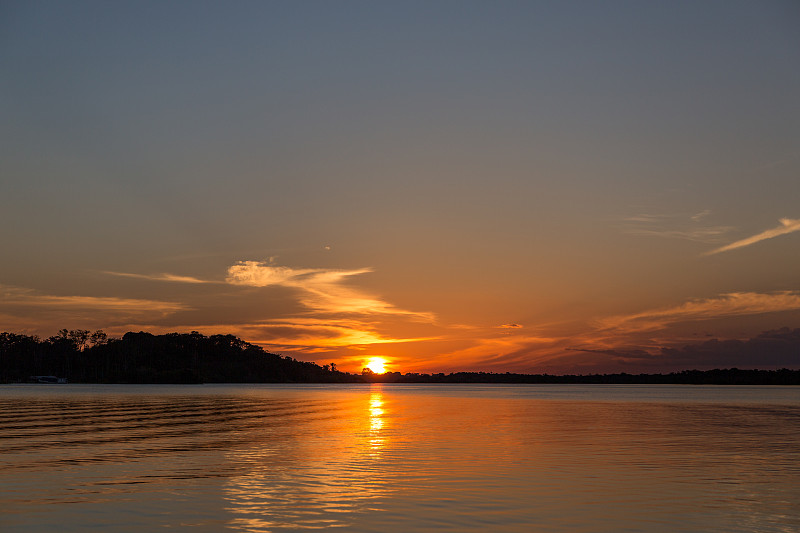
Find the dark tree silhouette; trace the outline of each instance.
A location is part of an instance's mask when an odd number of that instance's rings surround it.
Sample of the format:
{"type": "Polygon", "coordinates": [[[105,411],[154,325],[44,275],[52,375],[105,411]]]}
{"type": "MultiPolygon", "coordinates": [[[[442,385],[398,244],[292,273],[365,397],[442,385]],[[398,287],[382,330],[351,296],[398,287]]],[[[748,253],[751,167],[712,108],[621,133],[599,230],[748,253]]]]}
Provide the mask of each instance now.
{"type": "MultiPolygon", "coordinates": [[[[197,332],[156,335],[144,332],[128,332],[120,339],[109,338],[103,331],[73,330],[62,329],[55,335],[43,341],[37,337],[5,332],[0,334],[0,383],[28,381],[31,376],[52,376],[65,377],[71,382],[104,383],[246,383],[374,382],[389,383],[570,383],[747,384],[800,385],[800,370],[742,370],[735,368],[707,370],[689,370],[667,374],[613,374],[565,375],[465,372],[429,374],[390,372],[378,374],[365,367],[359,375],[337,371],[335,364],[321,366],[268,352],[262,348],[231,335],[214,335],[207,337],[197,332]]],[[[771,350],[779,340],[789,354],[800,337],[800,329],[775,332],[743,347],[757,349],[769,340],[771,350]]],[[[707,342],[696,349],[710,349],[707,342]]]]}

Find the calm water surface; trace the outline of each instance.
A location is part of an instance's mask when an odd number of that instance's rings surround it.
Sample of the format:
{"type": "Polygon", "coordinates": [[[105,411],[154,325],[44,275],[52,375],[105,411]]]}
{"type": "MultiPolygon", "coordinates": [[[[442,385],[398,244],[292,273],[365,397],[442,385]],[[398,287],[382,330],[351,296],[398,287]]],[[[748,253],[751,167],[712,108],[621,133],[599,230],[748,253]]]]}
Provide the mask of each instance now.
{"type": "Polygon", "coordinates": [[[334,528],[345,531],[531,531],[800,532],[800,387],[601,386],[563,385],[414,385],[314,386],[250,385],[154,386],[21,385],[0,387],[0,531],[149,531],[174,528],[208,531],[258,532],[334,528]]]}

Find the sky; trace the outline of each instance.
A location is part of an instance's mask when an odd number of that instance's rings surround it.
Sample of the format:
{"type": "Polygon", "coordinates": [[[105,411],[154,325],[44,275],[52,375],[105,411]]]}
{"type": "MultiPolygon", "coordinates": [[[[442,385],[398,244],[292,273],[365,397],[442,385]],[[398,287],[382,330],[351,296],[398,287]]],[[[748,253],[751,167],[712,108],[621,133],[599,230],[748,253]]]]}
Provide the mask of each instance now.
{"type": "Polygon", "coordinates": [[[716,368],[800,368],[800,4],[794,1],[702,0],[663,2],[263,1],[1,1],[0,16],[0,330],[48,337],[61,328],[103,330],[116,337],[128,331],[229,333],[283,355],[358,372],[371,357],[384,357],[391,372],[479,371],[540,373],[653,372],[716,368]]]}

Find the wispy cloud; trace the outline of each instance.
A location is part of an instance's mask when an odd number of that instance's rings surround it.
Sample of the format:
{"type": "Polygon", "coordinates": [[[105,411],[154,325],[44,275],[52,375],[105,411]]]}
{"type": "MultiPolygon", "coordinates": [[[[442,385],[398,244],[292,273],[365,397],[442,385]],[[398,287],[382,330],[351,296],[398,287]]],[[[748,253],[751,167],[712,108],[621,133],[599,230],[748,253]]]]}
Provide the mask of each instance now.
{"type": "Polygon", "coordinates": [[[632,235],[647,236],[654,236],[658,237],[682,239],[696,242],[707,243],[718,242],[721,236],[734,228],[727,226],[715,226],[713,227],[708,227],[682,230],[678,229],[668,229],[662,228],[658,229],[638,228],[631,228],[625,232],[632,235]]]}
{"type": "Polygon", "coordinates": [[[168,273],[154,274],[150,275],[109,271],[102,271],[103,274],[111,275],[113,276],[154,281],[158,281],[184,283],[196,284],[219,283],[215,281],[199,279],[194,277],[177,275],[168,273]]]}
{"type": "MultiPolygon", "coordinates": [[[[193,329],[206,333],[232,333],[269,349],[301,354],[328,353],[353,350],[357,352],[371,345],[386,345],[434,340],[436,335],[430,335],[435,317],[430,313],[411,311],[400,308],[353,285],[353,277],[372,272],[371,268],[346,269],[300,268],[278,265],[272,257],[269,261],[240,261],[228,267],[224,280],[214,281],[173,274],[140,274],[110,271],[103,272],[109,275],[140,280],[196,284],[220,284],[245,288],[289,288],[280,296],[288,306],[288,316],[285,311],[266,317],[275,312],[272,303],[265,310],[252,300],[240,315],[245,320],[229,323],[210,322],[205,324],[151,323],[145,327],[151,331],[187,330],[193,329]],[[246,318],[249,312],[260,316],[256,321],[246,318]],[[407,333],[402,335],[388,333],[397,330],[407,333]],[[295,303],[301,306],[299,313],[295,303]]],[[[242,291],[245,298],[259,297],[255,291],[242,291]]],[[[146,301],[141,301],[141,308],[160,309],[146,301]]],[[[106,328],[115,332],[124,326],[118,321],[114,328],[106,328]]],[[[203,305],[197,311],[194,316],[204,316],[203,305]]],[[[128,324],[123,327],[142,327],[142,325],[128,324]]],[[[264,294],[274,296],[274,291],[264,294]]],[[[184,308],[178,304],[175,310],[184,308]]]]}
{"type": "Polygon", "coordinates": [[[234,334],[252,343],[262,345],[273,351],[288,351],[307,354],[331,351],[343,347],[362,349],[372,345],[408,343],[436,340],[435,336],[394,338],[377,331],[376,326],[360,320],[328,320],[298,317],[293,318],[241,323],[193,324],[184,324],[167,326],[151,324],[127,324],[111,331],[123,333],[128,330],[145,329],[152,332],[164,333],[178,330],[183,331],[196,330],[208,335],[217,334],[234,334]]]}
{"type": "Polygon", "coordinates": [[[595,366],[599,362],[605,367],[604,371],[626,371],[634,368],[640,371],[659,372],[684,370],[690,368],[703,369],[736,367],[741,368],[791,368],[797,366],[797,354],[800,349],[800,329],[781,328],[777,330],[766,331],[748,339],[730,339],[722,340],[714,338],[702,342],[652,347],[648,349],[633,348],[608,348],[600,349],[584,348],[577,350],[595,356],[599,355],[603,358],[594,362],[595,366]]]}
{"type": "Polygon", "coordinates": [[[546,336],[518,334],[510,335],[497,335],[487,331],[481,331],[477,336],[461,338],[461,343],[452,338],[449,342],[455,342],[455,346],[449,350],[445,349],[435,356],[435,366],[427,361],[426,366],[433,366],[442,370],[457,371],[472,367],[485,370],[500,371],[506,371],[513,368],[523,371],[529,371],[542,361],[553,359],[560,350],[556,347],[562,339],[546,336]]]}
{"type": "Polygon", "coordinates": [[[734,228],[729,226],[700,225],[702,221],[712,213],[709,209],[692,215],[684,214],[640,214],[623,219],[626,225],[624,232],[631,235],[681,239],[705,243],[716,243],[720,241],[722,236],[734,228]]]}
{"type": "Polygon", "coordinates": [[[767,230],[755,235],[729,244],[715,249],[705,253],[704,255],[711,255],[740,248],[744,247],[769,239],[798,231],[800,231],[800,220],[796,219],[782,218],[779,226],[767,230]]]}
{"type": "Polygon", "coordinates": [[[145,299],[133,299],[113,297],[73,296],[58,296],[39,293],[30,289],[15,287],[1,286],[0,291],[0,304],[20,306],[46,306],[52,308],[90,309],[140,313],[155,313],[164,315],[188,309],[184,304],[179,303],[145,299]]]}
{"type": "Polygon", "coordinates": [[[711,210],[707,209],[695,214],[690,217],[692,221],[698,222],[707,216],[711,214],[711,210]]]}
{"type": "Polygon", "coordinates": [[[409,311],[398,308],[393,305],[345,284],[349,277],[371,272],[369,268],[349,270],[317,269],[298,269],[275,265],[272,260],[267,262],[253,261],[241,261],[228,268],[226,281],[231,284],[257,287],[278,286],[294,288],[300,291],[299,302],[314,312],[341,314],[382,314],[403,315],[425,320],[433,320],[433,315],[429,313],[409,311]]]}
{"type": "Polygon", "coordinates": [[[325,348],[349,346],[363,346],[377,344],[387,344],[417,342],[431,340],[431,337],[400,338],[388,337],[380,333],[362,321],[355,320],[351,321],[342,320],[330,321],[315,319],[296,318],[276,320],[250,326],[261,331],[261,342],[295,348],[325,348]]]}
{"type": "Polygon", "coordinates": [[[653,223],[660,222],[666,218],[664,215],[642,214],[637,214],[639,215],[630,216],[623,219],[625,222],[636,223],[653,223]]]}
{"type": "MultiPolygon", "coordinates": [[[[763,323],[763,320],[749,320],[757,315],[772,313],[797,313],[800,309],[800,291],[781,291],[772,293],[738,292],[728,293],[709,298],[691,299],[675,306],[651,309],[630,314],[605,317],[587,325],[583,333],[569,336],[554,344],[549,353],[534,346],[523,347],[518,353],[506,355],[505,360],[512,361],[518,356],[522,360],[534,360],[539,355],[545,355],[538,362],[540,369],[552,368],[556,372],[570,372],[644,371],[646,367],[654,371],[671,371],[699,367],[713,360],[704,356],[690,357],[696,347],[701,345],[719,355],[712,364],[717,367],[743,364],[728,350],[719,348],[727,343],[738,344],[736,339],[705,341],[712,337],[709,331],[722,325],[722,331],[726,331],[725,324],[740,323],[743,316],[751,323],[763,323]]],[[[750,358],[752,366],[764,365],[769,357],[763,355],[750,358]]]]}
{"type": "Polygon", "coordinates": [[[634,314],[613,316],[598,321],[599,330],[613,330],[617,333],[650,331],[661,329],[670,324],[692,320],[703,320],[774,312],[800,310],[800,291],[782,291],[771,293],[737,292],[723,294],[714,298],[694,299],[674,307],[649,310],[634,314]]]}

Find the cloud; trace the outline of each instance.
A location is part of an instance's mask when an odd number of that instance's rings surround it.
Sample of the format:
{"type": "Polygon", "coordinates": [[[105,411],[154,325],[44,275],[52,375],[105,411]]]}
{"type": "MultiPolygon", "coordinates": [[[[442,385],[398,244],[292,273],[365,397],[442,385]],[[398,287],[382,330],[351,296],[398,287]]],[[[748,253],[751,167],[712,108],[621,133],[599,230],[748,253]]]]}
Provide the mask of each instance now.
{"type": "Polygon", "coordinates": [[[736,367],[746,369],[800,368],[800,329],[783,328],[764,332],[752,338],[743,340],[733,339],[727,340],[711,339],[701,343],[689,344],[678,347],[662,347],[654,351],[638,349],[604,349],[600,350],[586,349],[580,351],[609,356],[613,359],[604,363],[622,366],[618,370],[630,370],[631,365],[637,367],[639,371],[677,371],[689,369],[704,369],[736,367]]]}
{"type": "Polygon", "coordinates": [[[705,243],[716,243],[720,241],[720,237],[734,228],[730,226],[702,226],[698,224],[712,212],[708,209],[692,215],[681,214],[673,215],[641,214],[623,219],[629,226],[624,230],[626,234],[642,236],[653,236],[665,238],[673,238],[705,243]]]}
{"type": "Polygon", "coordinates": [[[139,274],[108,271],[102,271],[103,274],[138,279],[142,279],[154,281],[159,281],[185,283],[197,284],[218,283],[214,281],[204,280],[194,277],[177,275],[166,273],[150,275],[139,274]]]}
{"type": "Polygon", "coordinates": [[[487,369],[492,368],[499,370],[517,367],[532,367],[543,360],[549,360],[560,350],[552,348],[558,345],[561,339],[551,337],[530,335],[518,335],[510,338],[491,338],[481,339],[471,347],[458,351],[458,357],[461,361],[471,355],[475,358],[473,364],[478,364],[487,369]]]}
{"type": "Polygon", "coordinates": [[[435,336],[419,336],[420,327],[429,332],[435,317],[430,313],[418,312],[402,309],[348,284],[353,277],[372,272],[370,268],[350,269],[294,268],[275,264],[274,258],[267,261],[239,261],[227,269],[226,284],[247,287],[281,287],[293,290],[293,297],[306,309],[297,316],[270,319],[228,328],[252,342],[263,345],[273,350],[282,350],[301,354],[342,352],[342,350],[362,350],[371,345],[386,345],[434,340],[435,336]],[[386,334],[387,327],[394,331],[407,331],[407,335],[402,336],[386,334]]]}
{"type": "Polygon", "coordinates": [[[702,299],[694,299],[675,307],[650,310],[633,314],[608,317],[598,321],[601,330],[615,330],[619,332],[638,332],[662,329],[670,324],[691,320],[701,320],[775,312],[796,310],[800,309],[800,293],[795,291],[783,291],[771,293],[737,292],[723,294],[714,298],[702,299]]]}
{"type": "MultiPolygon", "coordinates": [[[[285,350],[291,353],[304,354],[347,350],[361,350],[370,345],[387,345],[432,340],[436,338],[429,335],[434,319],[433,314],[402,309],[349,284],[354,277],[372,272],[371,268],[347,269],[300,268],[278,265],[273,258],[267,261],[239,261],[228,267],[224,281],[212,281],[172,274],[140,274],[106,271],[108,275],[151,281],[199,284],[209,283],[246,288],[271,288],[288,289],[281,292],[281,310],[276,314],[275,291],[265,291],[264,295],[273,297],[266,306],[251,299],[260,295],[255,291],[238,291],[237,306],[231,309],[242,321],[196,323],[204,321],[208,310],[202,304],[193,315],[197,321],[178,323],[173,320],[156,322],[145,325],[117,320],[115,324],[102,327],[114,333],[124,328],[144,327],[151,331],[197,330],[206,333],[231,333],[272,350],[285,350]],[[405,335],[389,334],[388,330],[405,331],[405,335]],[[240,298],[246,298],[244,307],[240,298]]],[[[159,305],[144,300],[130,302],[150,311],[161,309],[168,311],[186,309],[180,304],[163,303],[159,305]]],[[[112,305],[110,301],[94,301],[98,304],[112,305]]]]}
{"type": "Polygon", "coordinates": [[[704,255],[711,255],[740,248],[754,244],[758,242],[776,237],[798,231],[800,231],[800,220],[796,219],[782,218],[779,226],[767,230],[755,235],[729,244],[715,249],[705,253],[704,255]]]}
{"type": "Polygon", "coordinates": [[[0,304],[12,306],[41,307],[69,309],[86,309],[136,313],[158,313],[164,315],[188,309],[184,304],[179,303],[145,299],[131,299],[112,297],[71,296],[57,296],[38,293],[30,289],[15,287],[0,286],[0,304]]]}
{"type": "Polygon", "coordinates": [[[641,223],[654,223],[662,221],[666,217],[663,215],[640,214],[633,216],[627,217],[624,219],[626,222],[641,223]]]}
{"type": "Polygon", "coordinates": [[[715,226],[710,227],[682,230],[635,228],[630,229],[625,232],[629,234],[641,236],[652,236],[683,239],[698,242],[707,243],[718,242],[720,237],[734,228],[727,226],[715,226]]]}
{"type": "Polygon", "coordinates": [[[435,337],[394,338],[383,335],[374,326],[358,320],[325,320],[313,318],[288,318],[246,323],[188,324],[166,326],[150,324],[129,324],[109,329],[110,333],[123,333],[128,330],[144,329],[152,332],[197,331],[208,335],[217,334],[233,334],[255,344],[261,345],[271,351],[287,351],[300,354],[305,354],[334,351],[339,348],[348,348],[360,349],[371,345],[407,343],[435,340],[435,337]]]}
{"type": "Polygon", "coordinates": [[[743,340],[724,340],[712,339],[699,344],[688,345],[677,348],[661,348],[657,362],[666,361],[681,368],[714,368],[735,366],[741,368],[758,368],[762,369],[787,367],[800,368],[800,329],[781,328],[781,329],[764,332],[751,339],[743,340]]]}
{"type": "MultiPolygon", "coordinates": [[[[271,260],[267,262],[251,261],[240,261],[228,268],[226,282],[231,284],[258,287],[264,287],[272,285],[287,286],[299,286],[304,278],[327,271],[316,269],[293,269],[289,267],[275,266],[271,260]]],[[[349,276],[367,272],[368,270],[349,271],[349,276]]],[[[340,275],[347,276],[346,271],[340,271],[340,275]]]]}
{"type": "Polygon", "coordinates": [[[314,312],[334,314],[380,314],[403,315],[424,320],[433,320],[433,315],[428,313],[408,311],[396,307],[380,299],[348,286],[344,284],[349,277],[371,272],[369,268],[350,270],[312,269],[298,269],[275,265],[272,260],[267,262],[253,261],[240,261],[228,268],[226,283],[256,287],[279,286],[293,288],[300,291],[299,302],[314,312]]]}
{"type": "MultiPolygon", "coordinates": [[[[541,365],[558,372],[654,372],[735,366],[764,368],[775,365],[784,365],[788,359],[787,352],[783,351],[773,357],[765,352],[759,352],[766,344],[763,340],[758,342],[758,350],[753,343],[743,347],[739,339],[717,340],[706,334],[707,342],[701,343],[698,334],[698,322],[702,324],[701,331],[747,317],[748,324],[773,320],[765,315],[771,313],[795,313],[800,310],[800,291],[781,291],[772,293],[738,292],[728,293],[709,298],[691,299],[677,306],[651,309],[632,314],[612,316],[596,320],[584,333],[573,336],[555,348],[561,348],[561,353],[554,353],[541,365]],[[755,320],[755,315],[764,315],[762,319],[755,320]]],[[[796,366],[800,362],[795,351],[796,366]]]]}
{"type": "Polygon", "coordinates": [[[553,347],[566,340],[548,335],[542,327],[507,324],[499,326],[482,326],[448,325],[440,330],[436,342],[419,347],[431,355],[424,360],[406,362],[405,367],[411,367],[416,371],[433,372],[475,370],[500,372],[511,371],[531,371],[539,361],[553,357],[558,350],[553,347]]]}
{"type": "Polygon", "coordinates": [[[308,349],[323,348],[416,342],[432,340],[432,337],[416,338],[394,338],[384,336],[362,321],[327,321],[315,319],[294,318],[277,320],[251,325],[255,329],[260,330],[262,335],[260,341],[254,341],[295,348],[308,349]]]}

